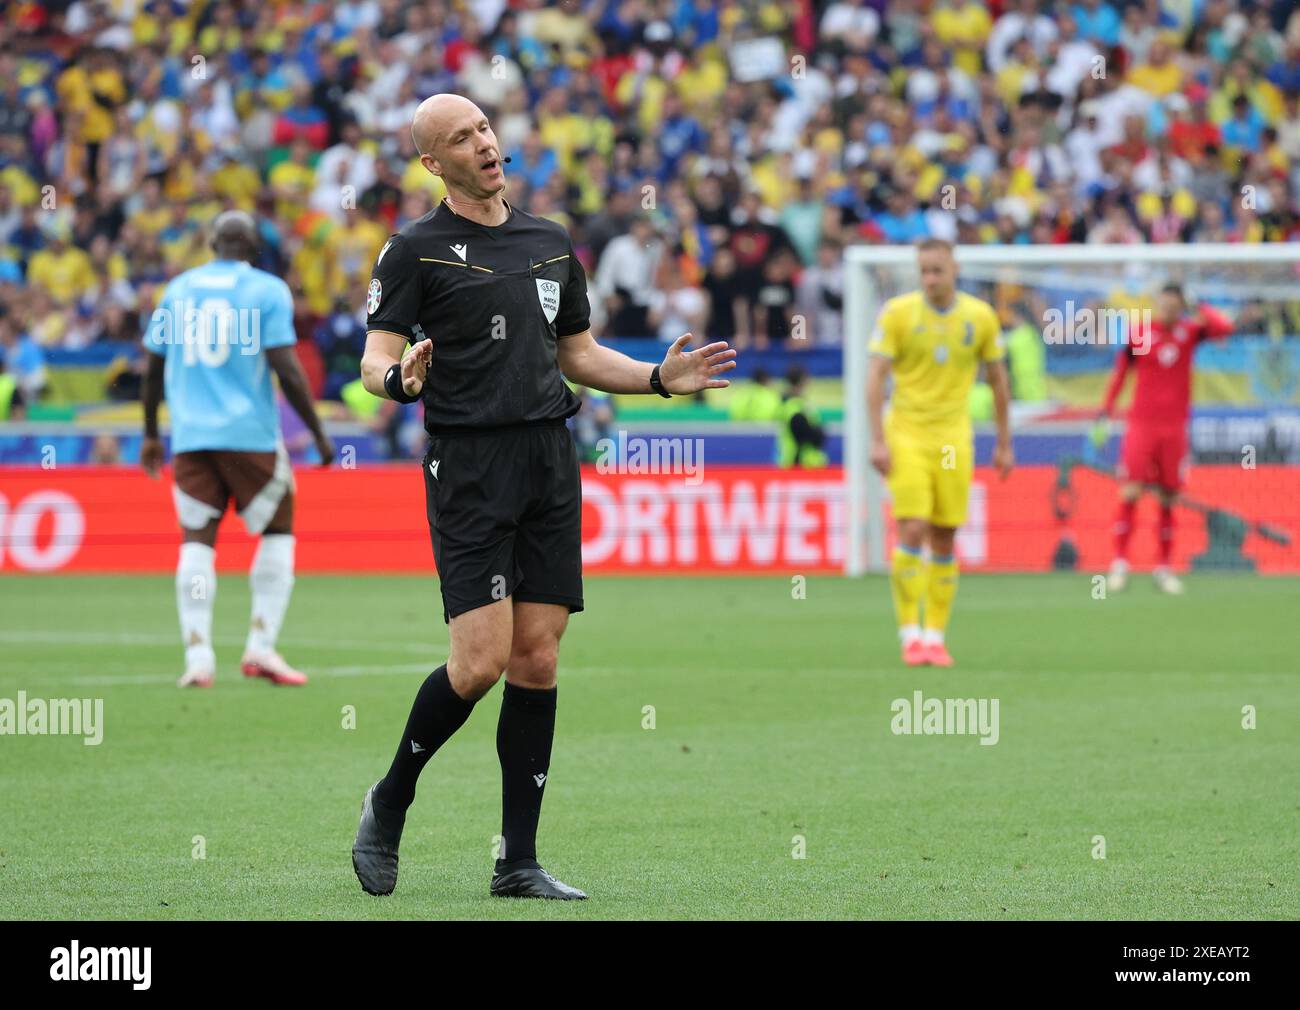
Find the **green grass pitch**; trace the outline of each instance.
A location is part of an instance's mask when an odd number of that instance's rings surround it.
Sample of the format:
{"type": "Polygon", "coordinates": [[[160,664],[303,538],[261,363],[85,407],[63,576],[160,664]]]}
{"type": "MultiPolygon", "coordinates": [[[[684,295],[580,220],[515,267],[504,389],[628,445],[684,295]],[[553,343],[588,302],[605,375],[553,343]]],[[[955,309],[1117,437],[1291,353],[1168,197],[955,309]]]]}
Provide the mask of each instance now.
{"type": "Polygon", "coordinates": [[[1296,620],[1300,581],[1191,575],[1185,598],[1162,597],[1140,576],[1123,596],[1094,600],[1089,574],[1074,575],[964,576],[949,637],[957,669],[909,671],[898,663],[886,581],[811,577],[797,600],[789,578],[588,579],[587,613],[574,617],[562,647],[558,729],[538,847],[544,866],[593,896],[580,905],[492,900],[487,890],[501,799],[494,742],[499,686],[426,770],[406,826],[397,893],[381,900],[361,893],[348,858],[363,790],[385,771],[417,684],[445,655],[446,635],[433,578],[300,577],[281,644],[289,659],[315,676],[307,689],[278,689],[237,674],[249,599],[243,575],[222,575],[215,608],[220,677],[213,691],[176,690],[180,659],[170,577],[0,577],[0,696],[104,698],[105,740],[96,748],[69,737],[0,736],[0,918],[1059,918],[1294,918],[1300,915],[1300,697],[1296,620]],[[892,699],[924,696],[999,699],[1000,741],[982,747],[976,737],[892,734],[892,699]],[[1243,706],[1255,706],[1257,728],[1243,729],[1243,706]]]}

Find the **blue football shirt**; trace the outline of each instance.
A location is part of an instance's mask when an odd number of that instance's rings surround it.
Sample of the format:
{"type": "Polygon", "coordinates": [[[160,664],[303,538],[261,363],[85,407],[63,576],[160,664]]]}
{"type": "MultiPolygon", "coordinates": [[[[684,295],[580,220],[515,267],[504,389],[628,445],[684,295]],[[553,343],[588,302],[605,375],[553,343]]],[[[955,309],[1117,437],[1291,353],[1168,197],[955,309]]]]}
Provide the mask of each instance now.
{"type": "Polygon", "coordinates": [[[266,350],[294,344],[292,293],[283,280],[242,261],[218,260],[182,273],[169,283],[142,342],[147,351],[165,357],[165,393],[171,421],[171,448],[173,453],[215,449],[257,452],[275,451],[280,437],[279,417],[266,350]]]}

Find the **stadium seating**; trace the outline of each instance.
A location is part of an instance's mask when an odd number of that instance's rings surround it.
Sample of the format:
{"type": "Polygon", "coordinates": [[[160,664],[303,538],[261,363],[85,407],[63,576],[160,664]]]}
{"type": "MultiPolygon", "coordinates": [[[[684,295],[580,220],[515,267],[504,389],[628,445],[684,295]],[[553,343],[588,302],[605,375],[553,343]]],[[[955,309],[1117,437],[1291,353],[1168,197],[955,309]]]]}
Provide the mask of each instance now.
{"type": "MultiPolygon", "coordinates": [[[[510,200],[569,226],[589,274],[594,327],[602,337],[653,342],[689,329],[745,348],[741,367],[781,374],[793,356],[818,377],[837,373],[844,245],[945,237],[964,243],[1277,241],[1300,238],[1300,15],[1289,2],[1129,3],[937,0],[710,6],[669,0],[644,5],[369,3],[12,4],[0,29],[0,356],[34,419],[75,415],[82,404],[132,399],[137,343],[166,279],[208,257],[203,227],[224,206],[256,211],[266,240],[263,264],[285,276],[297,294],[296,327],[317,395],[337,400],[356,372],[369,267],[387,235],[437,203],[442,186],[419,166],[407,129],[418,98],[443,89],[466,93],[487,110],[512,161],[510,200]],[[628,234],[635,216],[648,218],[644,242],[628,234]]],[[[1046,361],[1053,398],[1071,400],[1077,373],[1105,368],[1052,347],[1046,361]]],[[[1293,312],[1270,329],[1273,338],[1300,332],[1293,312]]]]}

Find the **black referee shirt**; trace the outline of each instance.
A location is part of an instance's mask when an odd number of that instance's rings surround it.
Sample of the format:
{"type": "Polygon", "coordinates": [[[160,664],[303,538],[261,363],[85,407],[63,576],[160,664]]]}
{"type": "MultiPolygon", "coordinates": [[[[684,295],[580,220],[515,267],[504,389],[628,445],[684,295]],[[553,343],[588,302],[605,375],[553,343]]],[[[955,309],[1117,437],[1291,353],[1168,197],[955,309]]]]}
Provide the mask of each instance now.
{"type": "Polygon", "coordinates": [[[432,361],[423,390],[426,429],[432,434],[457,429],[476,429],[568,418],[579,410],[579,401],[566,384],[556,362],[557,339],[579,333],[590,327],[585,272],[574,254],[569,237],[561,226],[510,207],[507,221],[491,228],[457,215],[443,202],[437,208],[391,237],[378,256],[369,287],[367,328],[402,334],[412,343],[432,338],[432,361]]]}

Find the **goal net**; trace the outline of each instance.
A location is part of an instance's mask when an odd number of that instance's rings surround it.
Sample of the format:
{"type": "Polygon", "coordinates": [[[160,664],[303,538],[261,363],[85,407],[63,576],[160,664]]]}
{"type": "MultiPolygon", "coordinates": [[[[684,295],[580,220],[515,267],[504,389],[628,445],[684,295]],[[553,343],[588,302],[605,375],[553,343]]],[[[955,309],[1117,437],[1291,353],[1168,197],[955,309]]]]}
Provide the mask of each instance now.
{"type": "MultiPolygon", "coordinates": [[[[1224,345],[1198,350],[1193,391],[1192,460],[1237,468],[1215,476],[1226,481],[1245,474],[1256,482],[1246,497],[1229,495],[1222,507],[1245,522],[1286,519],[1284,504],[1300,465],[1300,244],[1192,245],[958,246],[959,287],[991,303],[999,313],[1005,336],[1018,336],[1011,368],[1018,467],[1040,468],[1042,479],[1072,486],[1058,474],[1094,446],[1089,476],[1104,475],[1114,463],[1116,439],[1104,444],[1087,438],[1119,348],[1126,343],[1131,323],[1150,311],[1162,284],[1179,283],[1190,304],[1209,303],[1232,318],[1235,333],[1224,345]],[[1273,464],[1263,477],[1251,472],[1257,464],[1273,464]]],[[[887,489],[868,461],[869,433],[865,397],[869,339],[884,301],[919,287],[915,247],[853,246],[846,250],[844,376],[845,572],[851,575],[884,570],[891,540],[887,489]]],[[[978,470],[972,496],[972,519],[978,527],[958,537],[958,551],[988,568],[1034,567],[1036,557],[1047,567],[1068,567],[1051,551],[1030,555],[1018,566],[1015,552],[990,550],[990,543],[1030,542],[1059,545],[1076,536],[1064,505],[1030,481],[1031,497],[1008,509],[1005,494],[978,470]],[[996,492],[1004,499],[1000,510],[984,495],[996,492]]],[[[977,465],[987,464],[991,422],[980,422],[976,402],[977,465]]],[[[1295,548],[1270,540],[1271,550],[1288,552],[1294,566],[1295,548]]],[[[1131,397],[1133,377],[1129,376],[1121,406],[1131,397]]]]}

